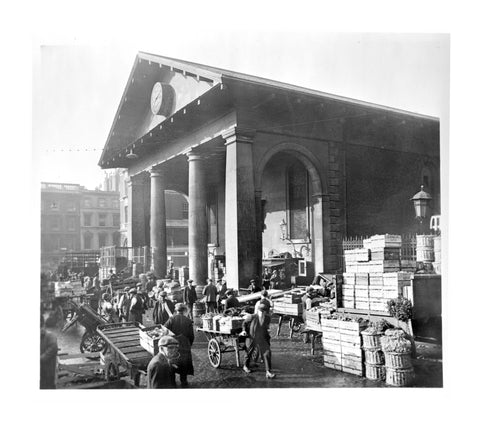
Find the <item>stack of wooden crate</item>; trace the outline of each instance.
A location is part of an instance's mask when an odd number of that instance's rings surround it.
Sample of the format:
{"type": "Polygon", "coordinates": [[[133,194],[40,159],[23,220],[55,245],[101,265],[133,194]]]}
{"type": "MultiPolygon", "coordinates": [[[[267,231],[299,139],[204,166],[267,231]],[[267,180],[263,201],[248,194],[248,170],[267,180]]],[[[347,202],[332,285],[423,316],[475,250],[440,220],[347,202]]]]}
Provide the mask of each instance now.
{"type": "Polygon", "coordinates": [[[345,251],[346,271],[343,275],[342,295],[343,307],[386,312],[388,299],[397,298],[399,294],[403,294],[403,287],[410,284],[412,272],[400,272],[401,236],[385,234],[386,235],[376,235],[364,240],[364,248],[345,251]]]}
{"type": "Polygon", "coordinates": [[[348,321],[322,317],[321,321],[324,364],[326,367],[361,376],[364,376],[363,361],[363,354],[361,346],[361,339],[360,332],[367,327],[367,321],[348,321]]]}

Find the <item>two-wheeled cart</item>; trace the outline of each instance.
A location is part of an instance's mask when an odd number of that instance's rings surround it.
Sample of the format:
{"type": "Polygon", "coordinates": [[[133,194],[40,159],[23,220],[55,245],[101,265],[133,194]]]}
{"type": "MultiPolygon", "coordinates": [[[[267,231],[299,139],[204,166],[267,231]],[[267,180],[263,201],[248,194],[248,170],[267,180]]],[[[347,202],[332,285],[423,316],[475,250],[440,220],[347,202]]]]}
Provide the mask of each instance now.
{"type": "Polygon", "coordinates": [[[222,362],[223,354],[230,352],[235,352],[236,363],[237,367],[240,367],[240,351],[246,350],[246,337],[240,335],[242,328],[221,331],[197,327],[196,330],[205,334],[208,341],[207,350],[208,359],[214,368],[219,368],[222,362]]]}
{"type": "Polygon", "coordinates": [[[73,300],[69,300],[68,305],[72,312],[71,319],[67,321],[62,330],[65,331],[78,321],[85,328],[85,332],[82,337],[80,344],[80,350],[82,353],[87,352],[99,352],[105,349],[105,341],[96,331],[97,327],[107,323],[107,320],[96,312],[87,304],[80,304],[73,300]]]}

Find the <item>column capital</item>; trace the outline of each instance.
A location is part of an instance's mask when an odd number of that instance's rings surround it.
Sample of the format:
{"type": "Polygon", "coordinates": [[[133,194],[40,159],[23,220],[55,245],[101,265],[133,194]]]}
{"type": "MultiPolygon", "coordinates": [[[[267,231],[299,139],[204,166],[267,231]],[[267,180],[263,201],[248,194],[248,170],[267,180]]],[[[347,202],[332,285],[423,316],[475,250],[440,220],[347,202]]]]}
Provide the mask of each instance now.
{"type": "Polygon", "coordinates": [[[252,144],[256,131],[253,129],[244,129],[236,127],[233,127],[222,133],[222,136],[225,140],[225,145],[228,145],[237,142],[248,144],[252,144]]]}
{"type": "Polygon", "coordinates": [[[143,174],[136,174],[138,175],[130,176],[127,181],[130,186],[136,186],[143,185],[144,183],[144,179],[142,175],[143,174]]]}
{"type": "Polygon", "coordinates": [[[191,150],[186,153],[186,154],[188,162],[196,161],[200,161],[205,160],[206,156],[204,154],[197,150],[191,150]]]}
{"type": "Polygon", "coordinates": [[[150,177],[162,177],[164,176],[164,172],[163,168],[159,165],[155,165],[157,166],[152,166],[148,171],[150,175],[150,177]]]}

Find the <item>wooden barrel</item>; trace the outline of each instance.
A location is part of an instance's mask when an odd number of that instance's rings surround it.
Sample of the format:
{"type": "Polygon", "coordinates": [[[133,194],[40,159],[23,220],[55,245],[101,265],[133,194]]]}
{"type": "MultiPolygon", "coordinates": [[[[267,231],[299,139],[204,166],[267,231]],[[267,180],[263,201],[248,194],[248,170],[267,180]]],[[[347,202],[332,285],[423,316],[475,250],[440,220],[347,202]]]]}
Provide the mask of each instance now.
{"type": "Polygon", "coordinates": [[[205,312],[205,303],[197,302],[193,304],[193,317],[195,317],[197,318],[202,316],[205,312]]]}
{"type": "Polygon", "coordinates": [[[430,235],[417,235],[417,262],[433,262],[435,257],[434,256],[434,236],[430,235]]]}

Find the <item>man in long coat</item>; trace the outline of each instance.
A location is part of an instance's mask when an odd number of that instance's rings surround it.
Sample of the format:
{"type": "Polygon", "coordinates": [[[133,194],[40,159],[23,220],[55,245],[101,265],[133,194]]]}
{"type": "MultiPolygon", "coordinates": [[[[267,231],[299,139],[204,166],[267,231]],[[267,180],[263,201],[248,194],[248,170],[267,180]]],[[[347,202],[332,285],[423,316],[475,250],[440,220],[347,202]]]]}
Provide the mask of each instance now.
{"type": "Polygon", "coordinates": [[[169,318],[165,324],[165,327],[173,332],[179,343],[179,347],[180,357],[177,364],[178,366],[178,373],[180,376],[181,387],[188,387],[187,375],[193,375],[194,373],[191,349],[191,345],[193,344],[194,338],[193,321],[184,315],[187,309],[184,304],[178,302],[175,306],[175,315],[169,318]]]}
{"type": "Polygon", "coordinates": [[[217,289],[213,283],[212,279],[207,279],[207,284],[203,289],[202,293],[205,297],[207,312],[215,313],[216,307],[217,293],[217,289]]]}
{"type": "Polygon", "coordinates": [[[45,322],[43,317],[41,314],[40,353],[40,389],[56,389],[56,368],[58,347],[57,343],[57,339],[55,335],[45,329],[45,322]]]}
{"type": "Polygon", "coordinates": [[[251,319],[246,319],[243,324],[243,330],[242,335],[249,335],[251,339],[251,342],[247,352],[243,369],[246,373],[250,373],[250,362],[255,352],[255,348],[258,348],[259,353],[263,356],[266,372],[266,378],[271,379],[275,377],[275,374],[271,372],[271,354],[269,328],[270,322],[271,321],[270,317],[266,312],[266,305],[262,303],[259,304],[257,312],[253,315],[251,315],[251,319]]]}
{"type": "Polygon", "coordinates": [[[191,279],[187,281],[187,285],[184,289],[183,294],[183,301],[187,308],[187,315],[192,321],[193,319],[193,304],[197,301],[197,297],[195,289],[195,285],[193,285],[193,279],[192,281],[191,279]]]}
{"type": "Polygon", "coordinates": [[[178,355],[178,341],[174,338],[170,336],[163,336],[159,341],[159,352],[152,358],[147,367],[147,388],[151,389],[158,388],[176,388],[175,379],[175,370],[172,363],[178,355]]]}
{"type": "Polygon", "coordinates": [[[163,324],[174,314],[175,308],[173,302],[167,298],[167,294],[165,291],[161,291],[158,295],[158,299],[155,303],[153,311],[153,320],[155,324],[163,324]]]}

